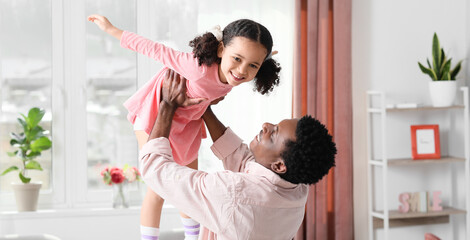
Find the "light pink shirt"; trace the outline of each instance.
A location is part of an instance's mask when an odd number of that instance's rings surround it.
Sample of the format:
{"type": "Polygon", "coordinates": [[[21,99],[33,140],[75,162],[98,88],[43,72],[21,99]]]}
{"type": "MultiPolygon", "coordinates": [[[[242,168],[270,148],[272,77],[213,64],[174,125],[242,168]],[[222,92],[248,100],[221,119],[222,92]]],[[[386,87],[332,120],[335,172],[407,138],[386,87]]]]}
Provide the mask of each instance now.
{"type": "Polygon", "coordinates": [[[211,148],[216,156],[223,161],[225,171],[210,173],[195,170],[176,164],[173,160],[169,143],[166,138],[153,139],[144,145],[140,153],[140,163],[142,175],[146,183],[155,192],[177,208],[207,228],[200,234],[200,239],[221,239],[291,240],[297,231],[303,219],[308,190],[308,186],[303,184],[293,184],[282,179],[275,173],[254,161],[254,157],[246,144],[228,128],[222,136],[215,142],[211,148]]]}
{"type": "Polygon", "coordinates": [[[209,100],[193,106],[177,109],[172,125],[169,139],[173,151],[173,155],[176,162],[181,165],[187,165],[196,159],[201,141],[201,127],[203,123],[201,117],[211,101],[225,95],[232,90],[232,86],[221,82],[218,75],[218,64],[206,65],[199,66],[197,60],[192,53],[188,53],[177,51],[162,44],[150,40],[131,32],[124,31],[121,38],[121,46],[140,53],[163,63],[165,67],[124,103],[129,112],[127,116],[128,119],[133,125],[137,116],[138,116],[142,123],[145,131],[149,134],[154,124],[158,111],[160,100],[161,87],[164,79],[165,71],[169,68],[174,70],[187,79],[187,93],[190,98],[205,98],[209,100]]]}

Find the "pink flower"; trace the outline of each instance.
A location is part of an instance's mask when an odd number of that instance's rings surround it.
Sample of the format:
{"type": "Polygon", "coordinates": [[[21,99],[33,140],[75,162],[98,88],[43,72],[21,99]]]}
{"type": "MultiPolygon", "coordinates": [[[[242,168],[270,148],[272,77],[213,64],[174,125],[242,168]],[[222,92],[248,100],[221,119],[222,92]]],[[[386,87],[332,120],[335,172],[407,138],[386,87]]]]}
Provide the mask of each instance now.
{"type": "Polygon", "coordinates": [[[110,170],[111,180],[112,182],[116,184],[120,184],[121,183],[125,180],[122,169],[114,167],[110,170]]]}
{"type": "Polygon", "coordinates": [[[132,182],[138,179],[140,175],[139,171],[134,167],[129,167],[124,170],[124,175],[129,182],[132,182]]]}
{"type": "Polygon", "coordinates": [[[100,175],[104,177],[105,175],[109,170],[109,169],[107,166],[106,168],[102,170],[100,174],[102,174],[100,175]]]}
{"type": "Polygon", "coordinates": [[[137,168],[136,167],[132,167],[127,164],[125,164],[124,168],[112,167],[107,167],[101,171],[100,175],[101,175],[105,184],[110,185],[116,184],[120,184],[126,181],[131,182],[132,182],[136,180],[141,180],[141,175],[137,168]]]}
{"type": "Polygon", "coordinates": [[[136,173],[138,175],[136,176],[141,176],[141,175],[137,168],[136,167],[132,167],[136,173]]]}

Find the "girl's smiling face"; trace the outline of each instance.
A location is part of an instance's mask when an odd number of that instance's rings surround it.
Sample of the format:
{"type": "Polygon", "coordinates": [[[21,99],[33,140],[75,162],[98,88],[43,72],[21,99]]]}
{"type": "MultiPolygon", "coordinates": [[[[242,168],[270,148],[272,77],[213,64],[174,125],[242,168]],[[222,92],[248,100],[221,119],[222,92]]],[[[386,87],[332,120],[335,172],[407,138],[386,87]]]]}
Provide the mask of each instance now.
{"type": "Polygon", "coordinates": [[[221,62],[219,66],[219,77],[222,82],[230,84],[232,86],[237,86],[242,83],[250,81],[254,79],[265,58],[267,55],[267,49],[262,44],[244,37],[234,37],[226,47],[221,41],[217,54],[220,59],[221,57],[221,62]]]}

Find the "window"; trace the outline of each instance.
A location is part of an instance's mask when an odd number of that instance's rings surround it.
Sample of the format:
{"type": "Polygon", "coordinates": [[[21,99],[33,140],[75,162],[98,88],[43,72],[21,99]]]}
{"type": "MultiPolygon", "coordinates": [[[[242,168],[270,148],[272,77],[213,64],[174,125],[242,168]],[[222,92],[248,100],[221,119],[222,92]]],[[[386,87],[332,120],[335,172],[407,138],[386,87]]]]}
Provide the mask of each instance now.
{"type": "MultiPolygon", "coordinates": [[[[52,106],[51,102],[52,96],[52,25],[51,2],[47,0],[32,1],[22,0],[15,1],[1,0],[0,5],[0,52],[0,162],[0,173],[12,165],[20,165],[21,161],[15,157],[8,157],[7,152],[15,151],[10,145],[10,131],[19,133],[22,129],[16,120],[20,117],[19,113],[27,114],[30,108],[35,107],[45,108],[46,112],[41,123],[43,128],[52,132],[52,106]]],[[[51,191],[52,187],[52,166],[54,161],[52,151],[48,150],[36,159],[42,166],[43,171],[29,171],[27,175],[42,183],[42,190],[51,191]]],[[[10,182],[19,181],[18,173],[12,172],[0,178],[0,194],[11,193],[10,182]]],[[[11,201],[1,200],[11,204],[11,201]]]]}
{"type": "MultiPolygon", "coordinates": [[[[136,53],[122,48],[118,40],[102,31],[94,24],[86,24],[86,85],[87,101],[86,105],[87,121],[87,134],[88,186],[89,190],[110,188],[103,184],[100,173],[103,168],[109,165],[115,165],[121,167],[126,163],[137,167],[137,147],[133,130],[126,117],[127,111],[123,106],[123,102],[135,92],[137,87],[136,63],[136,53]]],[[[129,31],[136,32],[136,14],[134,1],[120,1],[118,5],[114,0],[88,0],[86,4],[86,14],[98,13],[111,19],[113,24],[129,31]]]]}
{"type": "MultiPolygon", "coordinates": [[[[61,1],[39,0],[0,0],[0,109],[0,172],[10,166],[12,161],[6,154],[10,150],[8,133],[16,130],[16,120],[19,112],[26,112],[31,106],[39,106],[46,109],[43,126],[52,132],[53,150],[44,152],[40,160],[45,171],[34,173],[35,179],[44,182],[40,198],[39,208],[56,208],[94,206],[111,206],[111,189],[102,183],[100,171],[107,166],[137,165],[138,150],[133,129],[126,117],[127,111],[122,105],[139,87],[144,85],[163,66],[156,61],[121,48],[118,40],[102,32],[92,23],[86,21],[86,16],[95,13],[107,16],[113,24],[122,29],[132,31],[181,51],[191,51],[188,43],[197,35],[203,33],[215,25],[225,26],[236,19],[249,18],[261,23],[269,29],[274,39],[274,49],[280,51],[275,57],[282,65],[281,85],[266,97],[253,91],[254,84],[247,83],[233,89],[224,101],[213,107],[214,111],[224,124],[231,127],[238,135],[248,143],[260,129],[264,120],[276,123],[291,116],[291,90],[294,12],[294,1],[274,0],[267,4],[260,0],[239,0],[235,1],[203,0],[198,1],[188,0],[93,0],[81,1],[65,0],[61,1]]],[[[220,162],[216,160],[209,148],[212,142],[210,138],[203,141],[199,155],[200,170],[213,171],[221,169],[220,162]]],[[[0,177],[0,210],[15,210],[9,183],[16,175],[0,177]]],[[[139,205],[146,188],[142,186],[134,186],[133,203],[139,205]]]]}

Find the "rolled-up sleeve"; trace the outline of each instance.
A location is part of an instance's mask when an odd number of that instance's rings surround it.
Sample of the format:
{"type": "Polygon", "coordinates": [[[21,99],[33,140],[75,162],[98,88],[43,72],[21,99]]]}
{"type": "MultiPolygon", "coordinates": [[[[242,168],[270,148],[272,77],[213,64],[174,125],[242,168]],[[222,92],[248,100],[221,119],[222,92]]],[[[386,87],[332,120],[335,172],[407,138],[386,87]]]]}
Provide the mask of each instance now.
{"type": "Polygon", "coordinates": [[[176,164],[173,160],[170,144],[167,138],[158,138],[151,140],[145,144],[139,154],[141,174],[146,184],[157,194],[183,212],[203,225],[215,232],[223,232],[226,225],[231,223],[234,210],[235,180],[234,175],[227,172],[208,173],[191,169],[187,167],[176,164]]]}
{"type": "Polygon", "coordinates": [[[254,158],[248,146],[243,143],[242,139],[237,136],[230,128],[227,128],[222,136],[215,141],[211,147],[211,149],[216,156],[222,161],[225,169],[236,172],[243,172],[245,165],[248,161],[253,161],[254,158]]]}

